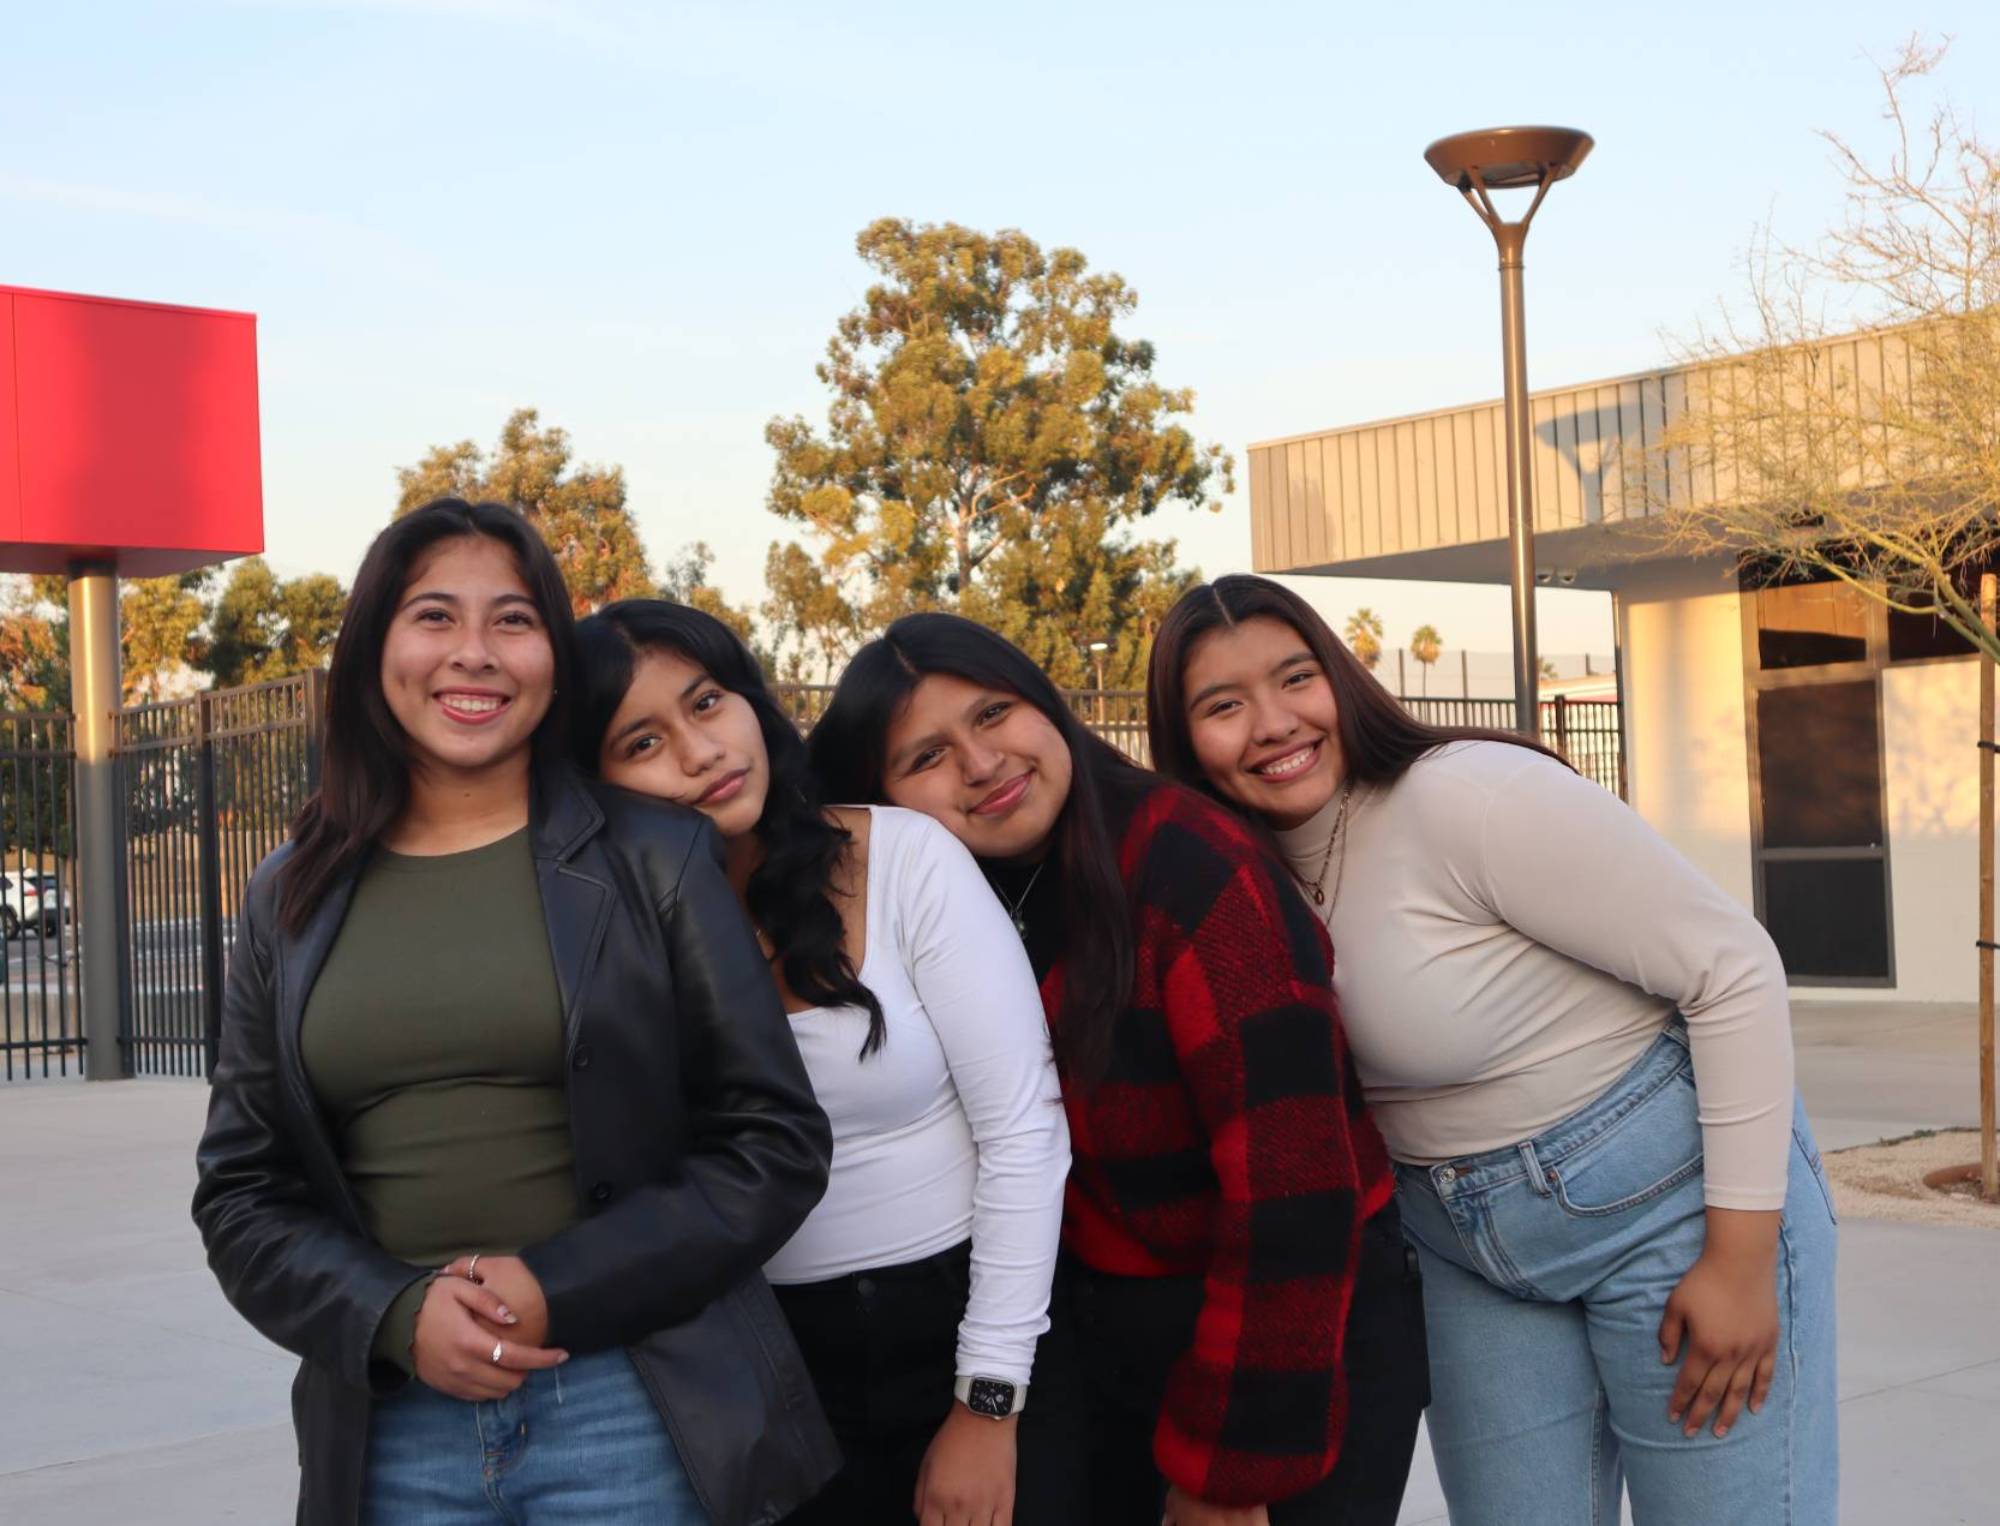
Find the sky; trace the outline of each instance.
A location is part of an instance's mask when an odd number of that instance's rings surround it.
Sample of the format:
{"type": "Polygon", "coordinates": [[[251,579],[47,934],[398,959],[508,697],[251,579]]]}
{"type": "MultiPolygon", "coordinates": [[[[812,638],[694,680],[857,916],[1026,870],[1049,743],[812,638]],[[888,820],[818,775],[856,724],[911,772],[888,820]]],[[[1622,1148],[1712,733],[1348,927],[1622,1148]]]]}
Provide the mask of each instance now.
{"type": "MultiPolygon", "coordinates": [[[[492,439],[518,405],[570,431],[581,459],[621,464],[655,569],[698,538],[713,546],[724,592],[754,603],[767,544],[797,531],[763,512],[773,460],[762,431],[773,415],[825,416],[814,364],[867,283],[854,234],[879,215],[1019,229],[1124,275],[1141,297],[1126,332],[1155,342],[1161,380],[1196,390],[1195,432],[1237,455],[1237,490],[1217,513],[1165,510],[1146,525],[1209,575],[1249,568],[1247,443],[1483,399],[1499,392],[1496,280],[1489,236],[1420,159],[1434,137],[1512,121],[1584,127],[1598,145],[1577,177],[1551,194],[1528,246],[1529,381],[1541,388],[1652,367],[1742,285],[1739,256],[1761,220],[1804,239],[1838,215],[1841,185],[1816,128],[1881,143],[1876,67],[1912,32],[1956,37],[1942,79],[1963,106],[1989,106],[2000,74],[2000,9],[1958,1],[1827,0],[1590,9],[1569,5],[1137,4],[642,4],[619,0],[174,0],[174,4],[7,3],[0,114],[0,282],[251,311],[258,317],[268,555],[281,572],[351,572],[395,501],[395,471],[438,442],[492,439]]],[[[1498,652],[1509,642],[1506,590],[1318,578],[1303,585],[1336,621],[1364,603],[1383,613],[1392,646],[1429,621],[1451,646],[1498,652]]],[[[1549,589],[1539,604],[1545,652],[1610,651],[1608,600],[1549,589]]]]}

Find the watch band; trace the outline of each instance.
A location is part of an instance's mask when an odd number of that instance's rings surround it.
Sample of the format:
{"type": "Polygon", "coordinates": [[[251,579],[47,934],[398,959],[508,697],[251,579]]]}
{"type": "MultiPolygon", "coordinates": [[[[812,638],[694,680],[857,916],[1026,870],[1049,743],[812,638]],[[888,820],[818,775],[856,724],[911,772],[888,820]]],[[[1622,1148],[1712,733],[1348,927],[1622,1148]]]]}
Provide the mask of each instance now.
{"type": "Polygon", "coordinates": [[[996,1420],[1008,1418],[1021,1412],[1025,1407],[1027,1385],[989,1377],[960,1375],[955,1381],[954,1392],[956,1399],[977,1415],[996,1420]]]}

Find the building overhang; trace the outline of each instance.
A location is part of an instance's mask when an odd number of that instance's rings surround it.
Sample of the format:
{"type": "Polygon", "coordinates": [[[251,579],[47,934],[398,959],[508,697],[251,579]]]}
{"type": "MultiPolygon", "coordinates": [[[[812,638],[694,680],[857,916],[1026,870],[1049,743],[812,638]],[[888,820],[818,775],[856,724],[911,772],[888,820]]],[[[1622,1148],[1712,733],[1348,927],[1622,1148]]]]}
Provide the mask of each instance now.
{"type": "MultiPolygon", "coordinates": [[[[1248,448],[1254,570],[1268,573],[1504,584],[1510,579],[1503,404],[1494,401],[1256,443],[1248,448]]],[[[1692,505],[1713,504],[1736,478],[1734,462],[1699,461],[1675,444],[1675,429],[1711,390],[1731,386],[1735,359],[1652,371],[1533,393],[1529,402],[1537,576],[1545,585],[1613,590],[1649,576],[1644,567],[1689,560],[1672,542],[1673,516],[1692,505]]],[[[1859,332],[1817,345],[1827,372],[1859,378],[1884,391],[1905,386],[1913,356],[1908,328],[1859,332]]]]}

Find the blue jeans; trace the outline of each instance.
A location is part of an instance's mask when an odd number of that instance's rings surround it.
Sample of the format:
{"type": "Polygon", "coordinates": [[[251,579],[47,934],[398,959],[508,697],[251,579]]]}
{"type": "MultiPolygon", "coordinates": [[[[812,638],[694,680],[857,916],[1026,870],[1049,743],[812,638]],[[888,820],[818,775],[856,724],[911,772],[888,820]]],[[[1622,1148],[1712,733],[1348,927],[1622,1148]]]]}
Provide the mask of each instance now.
{"type": "Polygon", "coordinates": [[[1618,1521],[1621,1485],[1629,1490],[1636,1526],[1819,1526],[1837,1519],[1837,1473],[1834,1286],[1835,1222],[1821,1164],[1802,1110],[1796,1106],[1776,1281],[1782,1335],[1774,1380],[1762,1412],[1744,1411],[1726,1439],[1715,1439],[1712,1422],[1688,1439],[1666,1413],[1679,1368],[1661,1363],[1657,1334],[1667,1299],[1705,1245],[1702,1145],[1686,1031],[1677,1019],[1615,1085],[1585,1108],[1526,1143],[1434,1167],[1396,1167],[1404,1226],[1422,1261],[1433,1395],[1427,1423],[1453,1526],[1597,1526],[1618,1521]]]}
{"type": "Polygon", "coordinates": [[[417,1381],[372,1407],[362,1519],[370,1526],[707,1526],[708,1518],[695,1495],[662,1418],[625,1351],[616,1349],[577,1357],[560,1367],[533,1373],[507,1398],[472,1403],[445,1396],[417,1381]]]}

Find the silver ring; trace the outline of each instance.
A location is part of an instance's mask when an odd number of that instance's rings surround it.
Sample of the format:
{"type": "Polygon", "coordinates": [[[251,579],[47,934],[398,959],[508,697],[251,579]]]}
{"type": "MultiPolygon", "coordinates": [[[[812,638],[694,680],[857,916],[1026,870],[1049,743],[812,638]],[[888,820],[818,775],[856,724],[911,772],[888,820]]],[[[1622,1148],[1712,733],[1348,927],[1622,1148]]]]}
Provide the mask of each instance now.
{"type": "Polygon", "coordinates": [[[490,1357],[492,1364],[497,1365],[500,1363],[503,1352],[504,1342],[496,1341],[490,1357]]]}
{"type": "Polygon", "coordinates": [[[468,1280],[477,1281],[476,1272],[476,1265],[481,1253],[474,1253],[468,1262],[465,1274],[468,1280]]]}

